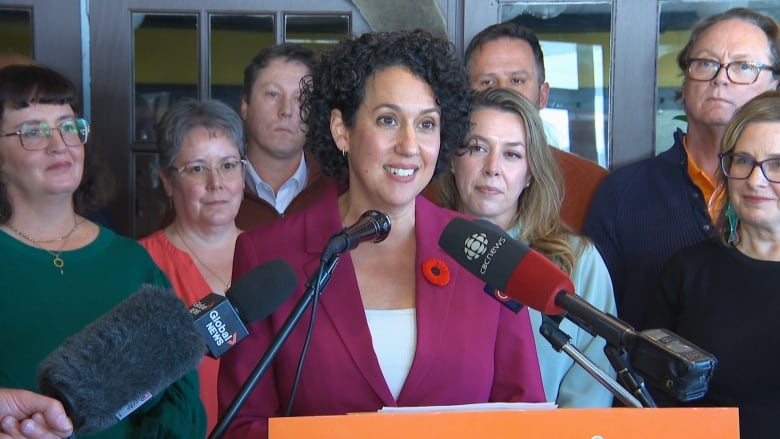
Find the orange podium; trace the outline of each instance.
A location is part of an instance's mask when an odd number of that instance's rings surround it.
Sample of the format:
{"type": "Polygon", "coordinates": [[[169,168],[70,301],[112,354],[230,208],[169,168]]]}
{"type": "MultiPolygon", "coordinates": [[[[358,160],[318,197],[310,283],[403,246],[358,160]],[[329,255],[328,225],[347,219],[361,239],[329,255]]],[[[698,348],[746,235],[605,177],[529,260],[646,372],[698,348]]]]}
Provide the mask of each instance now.
{"type": "Polygon", "coordinates": [[[597,409],[498,410],[395,413],[365,413],[330,416],[271,418],[269,422],[269,439],[347,439],[482,438],[500,439],[535,438],[578,439],[672,439],[739,439],[738,408],[605,408],[597,409]]]}

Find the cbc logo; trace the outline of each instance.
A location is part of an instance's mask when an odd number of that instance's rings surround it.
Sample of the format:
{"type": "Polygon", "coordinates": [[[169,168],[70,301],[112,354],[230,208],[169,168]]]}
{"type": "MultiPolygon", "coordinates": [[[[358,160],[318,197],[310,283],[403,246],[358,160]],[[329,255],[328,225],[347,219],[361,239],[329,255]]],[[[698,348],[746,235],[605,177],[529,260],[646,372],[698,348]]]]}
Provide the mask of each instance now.
{"type": "Polygon", "coordinates": [[[506,302],[510,300],[510,297],[504,294],[501,290],[495,288],[494,293],[494,297],[498,300],[502,302],[506,302]]]}
{"type": "Polygon", "coordinates": [[[486,234],[482,233],[475,233],[466,239],[464,245],[465,243],[464,251],[468,260],[475,260],[479,258],[484,255],[487,249],[488,241],[486,234]]]}

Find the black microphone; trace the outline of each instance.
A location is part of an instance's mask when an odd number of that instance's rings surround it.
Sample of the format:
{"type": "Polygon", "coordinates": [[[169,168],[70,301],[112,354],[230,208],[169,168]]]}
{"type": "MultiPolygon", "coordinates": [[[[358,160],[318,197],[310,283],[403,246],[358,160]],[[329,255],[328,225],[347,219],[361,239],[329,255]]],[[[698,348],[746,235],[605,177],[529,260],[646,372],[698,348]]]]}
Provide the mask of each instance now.
{"type": "MultiPolygon", "coordinates": [[[[217,424],[209,435],[207,439],[221,439],[245,402],[277,355],[293,330],[301,319],[305,311],[311,306],[313,311],[310,323],[310,330],[314,319],[318,298],[330,280],[333,271],[339,260],[339,255],[355,248],[362,242],[369,239],[376,243],[383,241],[390,232],[391,220],[387,214],[374,210],[369,210],[363,214],[353,226],[344,229],[332,236],[326,245],[321,256],[320,265],[305,284],[306,289],[276,334],[266,350],[240,388],[228,407],[223,411],[217,424]]],[[[305,349],[301,354],[301,362],[305,357],[305,349]]],[[[295,397],[291,394],[290,401],[295,397]]]]}
{"type": "Polygon", "coordinates": [[[321,261],[328,261],[332,257],[354,249],[363,241],[372,240],[375,244],[383,241],[389,234],[391,227],[391,220],[387,214],[376,210],[369,210],[362,214],[356,223],[349,227],[344,228],[330,238],[323,251],[321,257],[321,261]]]}
{"type": "Polygon", "coordinates": [[[572,292],[573,286],[568,276],[547,258],[511,237],[494,225],[455,217],[445,228],[439,240],[440,247],[461,265],[473,274],[499,290],[503,294],[545,314],[556,315],[565,313],[565,317],[594,335],[603,337],[608,344],[620,348],[626,348],[630,356],[630,363],[639,373],[653,384],[681,401],[686,401],[702,397],[707,392],[707,385],[717,361],[714,356],[672,332],[662,329],[638,332],[632,327],[616,317],[599,310],[572,292]]]}
{"type": "Polygon", "coordinates": [[[193,324],[188,309],[172,290],[144,283],[137,292],[77,333],[69,337],[39,365],[37,379],[42,393],[61,401],[73,423],[75,433],[87,435],[103,431],[121,420],[154,396],[179,379],[199,364],[206,350],[204,342],[193,324]]]}
{"type": "Polygon", "coordinates": [[[193,305],[190,309],[195,325],[207,343],[207,355],[217,359],[250,333],[245,325],[261,320],[269,315],[291,296],[298,282],[297,275],[289,264],[279,258],[257,266],[242,276],[226,291],[225,296],[214,293],[208,295],[193,305]]]}

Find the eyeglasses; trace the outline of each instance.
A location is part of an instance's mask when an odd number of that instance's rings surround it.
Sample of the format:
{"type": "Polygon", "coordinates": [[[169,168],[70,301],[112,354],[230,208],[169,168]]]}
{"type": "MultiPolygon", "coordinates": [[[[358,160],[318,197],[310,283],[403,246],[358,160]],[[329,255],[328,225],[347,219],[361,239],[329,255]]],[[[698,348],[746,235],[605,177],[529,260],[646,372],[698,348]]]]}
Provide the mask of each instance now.
{"type": "MultiPolygon", "coordinates": [[[[16,132],[0,134],[0,137],[6,137],[18,135],[23,149],[30,151],[41,150],[47,148],[54,129],[44,122],[38,123],[23,123],[16,132]]],[[[60,123],[55,129],[59,132],[65,145],[73,147],[84,145],[87,141],[90,129],[88,120],[80,118],[78,119],[68,119],[60,123]]]]}
{"type": "Polygon", "coordinates": [[[727,178],[741,180],[747,179],[752,173],[755,167],[759,167],[767,180],[774,183],[780,183],[780,158],[772,158],[761,161],[757,161],[750,157],[742,154],[730,152],[719,154],[722,171],[727,178]]]}
{"type": "Polygon", "coordinates": [[[727,79],[736,84],[752,84],[756,82],[761,71],[764,70],[774,71],[773,67],[765,64],[745,61],[735,61],[728,63],[722,64],[715,60],[707,59],[688,59],[687,64],[688,78],[699,81],[709,81],[715,78],[721,69],[725,67],[727,79]]]}
{"type": "Polygon", "coordinates": [[[173,170],[185,177],[198,182],[205,182],[212,171],[215,171],[223,180],[234,180],[243,177],[243,173],[246,163],[246,159],[228,159],[215,166],[208,166],[202,163],[192,163],[179,167],[170,167],[169,169],[173,170]]]}

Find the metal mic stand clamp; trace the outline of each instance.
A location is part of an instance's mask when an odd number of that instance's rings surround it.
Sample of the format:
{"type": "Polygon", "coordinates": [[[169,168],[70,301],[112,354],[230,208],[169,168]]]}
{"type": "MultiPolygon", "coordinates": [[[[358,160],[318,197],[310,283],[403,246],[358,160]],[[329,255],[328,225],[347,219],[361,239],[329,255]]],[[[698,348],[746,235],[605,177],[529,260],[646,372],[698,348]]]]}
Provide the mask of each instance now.
{"type": "Polygon", "coordinates": [[[559,352],[563,351],[586,371],[595,379],[604,386],[617,398],[627,406],[636,407],[642,407],[642,403],[610,376],[603,371],[574,346],[571,343],[571,337],[560,329],[554,320],[545,314],[542,314],[542,322],[539,329],[540,333],[549,341],[554,349],[559,352]]]}
{"type": "Polygon", "coordinates": [[[617,373],[618,378],[623,386],[627,389],[641,401],[643,407],[648,407],[652,408],[657,406],[655,402],[646,387],[643,379],[630,370],[628,362],[628,351],[624,348],[618,348],[607,343],[604,348],[605,353],[612,366],[617,373]]]}

